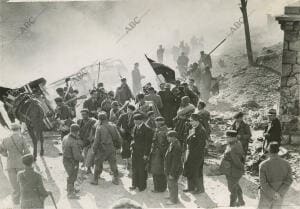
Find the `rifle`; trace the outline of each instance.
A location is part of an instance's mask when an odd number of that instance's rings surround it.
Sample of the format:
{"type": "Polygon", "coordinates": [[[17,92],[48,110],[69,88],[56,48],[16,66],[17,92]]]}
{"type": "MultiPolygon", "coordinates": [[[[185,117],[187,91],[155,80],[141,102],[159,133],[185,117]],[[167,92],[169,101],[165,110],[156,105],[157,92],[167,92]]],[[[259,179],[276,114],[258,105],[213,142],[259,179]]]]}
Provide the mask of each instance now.
{"type": "Polygon", "coordinates": [[[214,52],[217,48],[225,42],[227,38],[224,38],[215,48],[210,51],[208,55],[209,55],[214,52]]]}
{"type": "Polygon", "coordinates": [[[51,197],[53,204],[55,208],[56,209],[58,209],[53,195],[52,192],[49,192],[49,196],[51,197]]]}

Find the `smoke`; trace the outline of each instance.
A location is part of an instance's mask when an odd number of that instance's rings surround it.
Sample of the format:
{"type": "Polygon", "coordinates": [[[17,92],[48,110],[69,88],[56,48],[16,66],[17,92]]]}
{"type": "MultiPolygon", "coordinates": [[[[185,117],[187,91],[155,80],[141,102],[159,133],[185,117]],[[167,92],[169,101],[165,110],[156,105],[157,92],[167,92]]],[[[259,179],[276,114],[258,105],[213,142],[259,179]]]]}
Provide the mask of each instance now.
{"type": "MultiPolygon", "coordinates": [[[[76,72],[81,68],[92,63],[106,59],[110,57],[122,60],[130,71],[136,61],[140,63],[141,73],[148,77],[144,82],[155,81],[155,75],[146,60],[144,54],[156,59],[156,49],[159,44],[163,44],[168,51],[174,44],[178,44],[181,39],[189,43],[191,37],[195,35],[199,37],[203,36],[205,41],[205,50],[209,51],[228,34],[233,23],[242,16],[238,6],[238,0],[190,0],[186,1],[178,0],[152,0],[150,1],[93,2],[36,3],[1,3],[1,38],[4,43],[1,48],[1,72],[0,85],[15,87],[43,76],[50,82],[76,72]],[[20,29],[29,17],[34,17],[45,8],[47,8],[30,27],[28,31],[19,36],[20,29]],[[125,29],[136,16],[140,21],[127,34],[125,29]],[[8,44],[6,43],[18,36],[14,42],[8,44]],[[117,44],[117,40],[124,35],[123,39],[117,44]],[[145,16],[141,17],[148,9],[149,11],[145,16]]],[[[266,14],[282,14],[285,3],[291,1],[267,0],[263,1],[253,0],[249,2],[248,11],[256,10],[249,19],[252,31],[259,31],[266,25],[266,14]]],[[[225,53],[230,46],[243,51],[245,45],[243,41],[243,27],[215,53],[225,53]]],[[[282,33],[279,26],[264,37],[260,37],[261,42],[268,41],[268,44],[282,40],[282,33]]],[[[166,53],[166,63],[172,67],[176,67],[171,55],[166,53]]]]}

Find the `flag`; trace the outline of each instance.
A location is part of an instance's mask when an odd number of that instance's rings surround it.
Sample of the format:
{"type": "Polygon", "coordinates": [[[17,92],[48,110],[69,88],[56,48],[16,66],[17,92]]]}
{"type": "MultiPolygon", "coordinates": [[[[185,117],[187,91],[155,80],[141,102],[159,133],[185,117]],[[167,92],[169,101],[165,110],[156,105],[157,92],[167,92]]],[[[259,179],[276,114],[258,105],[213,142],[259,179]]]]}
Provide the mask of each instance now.
{"type": "Polygon", "coordinates": [[[167,83],[174,83],[176,79],[175,78],[175,71],[169,67],[163,64],[157,62],[149,58],[145,55],[145,56],[153,69],[156,75],[162,75],[167,83]]]}

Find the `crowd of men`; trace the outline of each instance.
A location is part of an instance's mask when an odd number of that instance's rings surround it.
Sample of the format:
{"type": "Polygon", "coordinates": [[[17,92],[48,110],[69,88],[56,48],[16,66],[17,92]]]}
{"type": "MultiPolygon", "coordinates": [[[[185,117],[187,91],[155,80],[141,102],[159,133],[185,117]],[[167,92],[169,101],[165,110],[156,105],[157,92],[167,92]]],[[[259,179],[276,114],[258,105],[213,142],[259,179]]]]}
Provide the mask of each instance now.
{"type": "MultiPolygon", "coordinates": [[[[58,96],[55,100],[56,106],[55,117],[60,123],[59,131],[61,132],[63,164],[67,174],[67,191],[69,199],[77,199],[80,191],[74,187],[80,166],[93,176],[90,183],[98,186],[98,180],[103,170],[103,162],[108,161],[112,176],[112,184],[119,185],[119,173],[117,165],[117,154],[120,153],[126,167],[131,173],[132,181],[131,190],[144,191],[147,187],[148,174],[152,174],[154,187],[152,191],[156,193],[165,192],[168,188],[169,194],[167,204],[173,205],[178,203],[178,180],[181,175],[187,178],[187,188],[182,191],[197,195],[205,192],[203,177],[203,169],[207,143],[210,143],[210,114],[206,109],[205,95],[201,94],[193,79],[189,79],[188,83],[177,80],[175,84],[161,83],[158,91],[148,82],[143,88],[140,81],[144,78],[139,71],[139,64],[135,62],[133,74],[136,78],[133,93],[127,83],[126,78],[122,78],[120,86],[115,91],[107,91],[103,83],[98,83],[97,88],[90,90],[90,97],[84,102],[80,112],[80,116],[76,115],[76,100],[78,93],[70,84],[66,78],[66,87],[56,89],[58,96]]],[[[0,151],[4,156],[8,156],[7,167],[10,181],[13,187],[13,200],[16,204],[21,200],[21,207],[25,208],[44,207],[38,199],[44,199],[49,193],[44,188],[39,174],[34,171],[32,167],[33,160],[24,139],[21,135],[19,126],[15,124],[10,128],[14,133],[9,137],[4,139],[0,145],[0,151]],[[31,179],[34,178],[30,184],[26,184],[24,179],[31,179]],[[27,195],[30,189],[34,191],[35,195],[27,195]],[[39,189],[35,190],[37,184],[39,189]]],[[[291,169],[287,161],[280,158],[278,154],[281,143],[281,125],[276,116],[276,110],[271,109],[268,114],[270,122],[264,133],[266,144],[270,157],[260,165],[260,194],[259,208],[271,208],[281,205],[283,197],[292,182],[291,169]]],[[[230,130],[226,132],[227,146],[220,165],[221,172],[226,176],[230,198],[230,207],[245,205],[242,190],[239,181],[244,173],[244,166],[248,152],[251,135],[250,126],[243,121],[243,113],[239,112],[234,117],[235,121],[230,130]]],[[[203,55],[202,59],[207,65],[204,69],[210,69],[211,63],[209,56],[203,55]]],[[[162,62],[164,50],[161,45],[158,53],[162,62]]]]}

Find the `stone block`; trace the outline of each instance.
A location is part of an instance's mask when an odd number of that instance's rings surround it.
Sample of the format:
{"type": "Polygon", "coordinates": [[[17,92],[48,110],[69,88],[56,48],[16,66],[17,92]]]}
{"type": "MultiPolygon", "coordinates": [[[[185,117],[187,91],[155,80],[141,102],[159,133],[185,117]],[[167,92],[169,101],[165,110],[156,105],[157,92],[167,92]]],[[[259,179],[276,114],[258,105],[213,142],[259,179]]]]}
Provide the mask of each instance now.
{"type": "MultiPolygon", "coordinates": [[[[292,65],[292,73],[289,75],[293,75],[298,74],[300,73],[300,64],[294,64],[296,65],[292,65]]],[[[300,61],[300,58],[299,59],[300,61]]]]}
{"type": "MultiPolygon", "coordinates": [[[[293,70],[291,69],[293,69],[291,64],[282,64],[282,76],[289,76],[292,72],[293,70]]],[[[300,62],[300,57],[299,60],[300,62]]],[[[299,67],[300,69],[300,64],[299,67]]]]}
{"type": "Polygon", "coordinates": [[[288,41],[284,41],[283,48],[284,49],[288,50],[289,48],[289,42],[288,41]]]}
{"type": "MultiPolygon", "coordinates": [[[[284,38],[284,40],[289,42],[290,41],[295,41],[299,40],[299,32],[297,31],[285,31],[284,38]]],[[[285,29],[283,28],[282,28],[283,30],[285,29]]]]}
{"type": "Polygon", "coordinates": [[[300,7],[295,6],[297,7],[291,6],[286,6],[285,9],[285,14],[290,15],[300,15],[300,7]]]}
{"type": "Polygon", "coordinates": [[[289,77],[287,76],[282,76],[281,79],[281,85],[282,89],[283,87],[287,87],[287,82],[289,77]]]}
{"type": "Polygon", "coordinates": [[[297,53],[296,51],[284,50],[283,49],[283,54],[282,63],[285,64],[296,64],[297,53]]]}
{"type": "Polygon", "coordinates": [[[292,76],[288,78],[287,82],[287,86],[290,87],[297,85],[298,85],[298,81],[296,77],[294,76],[292,76]]]}
{"type": "Polygon", "coordinates": [[[300,39],[299,39],[295,41],[290,41],[289,44],[289,50],[298,51],[300,51],[300,39]]]}

